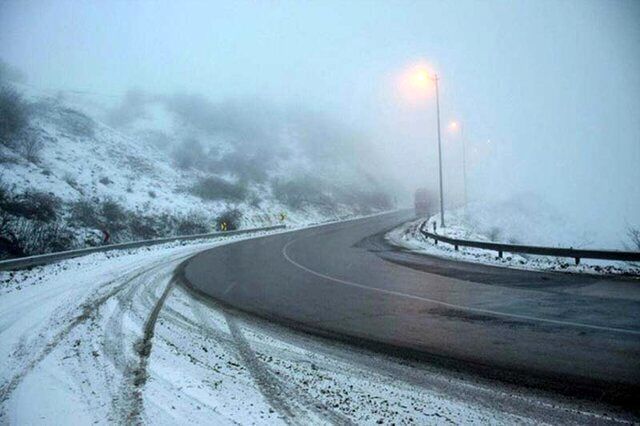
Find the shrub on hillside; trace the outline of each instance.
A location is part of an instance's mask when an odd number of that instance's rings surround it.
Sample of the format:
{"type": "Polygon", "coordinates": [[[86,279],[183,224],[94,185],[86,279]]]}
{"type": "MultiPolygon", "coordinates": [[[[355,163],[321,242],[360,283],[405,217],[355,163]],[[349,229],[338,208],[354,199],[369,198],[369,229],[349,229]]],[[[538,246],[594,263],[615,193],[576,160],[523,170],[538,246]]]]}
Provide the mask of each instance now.
{"type": "Polygon", "coordinates": [[[35,163],[39,160],[39,154],[45,144],[41,135],[29,127],[29,125],[33,112],[30,106],[15,89],[8,87],[2,87],[0,90],[0,143],[8,147],[13,149],[28,160],[35,163]]]}
{"type": "Polygon", "coordinates": [[[117,233],[126,229],[128,216],[126,210],[114,200],[106,200],[101,203],[100,207],[100,211],[103,221],[103,227],[110,231],[112,237],[116,237],[116,233],[117,233]]]}
{"type": "Polygon", "coordinates": [[[205,217],[194,212],[192,212],[187,215],[179,219],[177,224],[176,231],[177,235],[190,235],[206,233],[210,230],[209,223],[205,217]]]}
{"type": "Polygon", "coordinates": [[[0,89],[0,143],[7,146],[16,147],[19,140],[27,130],[30,116],[29,109],[27,104],[15,89],[5,86],[0,89]]]}
{"type": "Polygon", "coordinates": [[[11,198],[11,192],[8,185],[0,180],[0,208],[1,208],[5,201],[11,198]]]}
{"type": "Polygon", "coordinates": [[[126,239],[126,235],[120,235],[130,227],[131,219],[131,213],[127,212],[122,206],[115,201],[110,199],[100,202],[95,202],[85,199],[72,204],[70,210],[70,223],[76,226],[84,227],[103,231],[107,230],[110,233],[112,241],[126,239]]]}
{"type": "Polygon", "coordinates": [[[11,256],[27,256],[67,250],[73,248],[74,238],[72,232],[68,229],[60,222],[45,223],[45,222],[23,218],[12,218],[3,213],[2,224],[0,227],[0,252],[4,257],[11,256]]]}
{"type": "Polygon", "coordinates": [[[203,146],[198,140],[191,138],[185,140],[177,147],[173,150],[173,158],[177,166],[182,169],[201,168],[206,157],[203,146]]]}
{"type": "Polygon", "coordinates": [[[161,233],[156,228],[155,220],[151,217],[145,216],[141,216],[131,212],[128,216],[128,228],[133,240],[147,240],[162,237],[161,233]]]}
{"type": "Polygon", "coordinates": [[[232,174],[245,181],[261,183],[267,180],[268,176],[268,170],[271,166],[268,158],[262,158],[254,154],[249,154],[236,151],[230,154],[225,155],[220,161],[209,161],[209,169],[212,171],[222,170],[232,174]]]}
{"type": "Polygon", "coordinates": [[[21,83],[26,80],[26,76],[24,72],[18,68],[7,63],[0,59],[0,82],[9,81],[21,83]]]}
{"type": "Polygon", "coordinates": [[[225,230],[229,231],[238,229],[241,225],[242,213],[239,209],[230,209],[225,211],[216,218],[216,230],[221,231],[225,230]]]}
{"type": "Polygon", "coordinates": [[[72,204],[70,209],[71,215],[71,222],[77,225],[92,228],[101,228],[101,221],[96,206],[92,203],[86,200],[82,200],[72,204]]]}
{"type": "Polygon", "coordinates": [[[101,203],[101,211],[102,215],[107,222],[123,222],[126,220],[127,216],[124,208],[114,200],[107,200],[101,203]]]}
{"type": "Polygon", "coordinates": [[[82,200],[74,203],[71,207],[71,213],[70,222],[76,226],[86,227],[103,231],[107,230],[110,234],[110,238],[112,242],[136,239],[150,239],[159,237],[165,235],[168,226],[159,219],[163,216],[154,217],[146,216],[138,212],[129,211],[113,200],[106,200],[100,203],[94,203],[88,200],[82,200]]]}
{"type": "Polygon", "coordinates": [[[299,179],[286,181],[278,181],[273,184],[273,192],[276,199],[283,204],[293,210],[298,210],[304,207],[312,206],[317,207],[327,207],[333,204],[330,199],[325,193],[321,183],[309,178],[303,178],[299,179]]]}
{"type": "Polygon", "coordinates": [[[627,235],[629,240],[631,244],[631,250],[636,250],[640,251],[640,229],[631,227],[628,227],[627,235]]]}
{"type": "Polygon", "coordinates": [[[19,142],[19,144],[16,148],[19,153],[30,162],[35,163],[39,162],[40,158],[40,153],[44,145],[44,141],[36,134],[32,132],[24,132],[19,142]]]}
{"type": "Polygon", "coordinates": [[[5,195],[0,200],[0,208],[12,215],[29,219],[41,221],[47,223],[57,220],[57,214],[61,205],[61,200],[53,195],[42,192],[28,191],[24,193],[16,196],[11,196],[5,195]]]}
{"type": "Polygon", "coordinates": [[[0,258],[10,257],[25,256],[21,249],[17,238],[11,226],[14,218],[10,214],[5,211],[0,209],[0,258]]]}
{"type": "Polygon", "coordinates": [[[234,202],[242,201],[247,197],[247,190],[242,183],[232,183],[216,177],[208,177],[202,179],[192,186],[190,192],[194,195],[206,200],[215,200],[236,201],[234,202]]]}

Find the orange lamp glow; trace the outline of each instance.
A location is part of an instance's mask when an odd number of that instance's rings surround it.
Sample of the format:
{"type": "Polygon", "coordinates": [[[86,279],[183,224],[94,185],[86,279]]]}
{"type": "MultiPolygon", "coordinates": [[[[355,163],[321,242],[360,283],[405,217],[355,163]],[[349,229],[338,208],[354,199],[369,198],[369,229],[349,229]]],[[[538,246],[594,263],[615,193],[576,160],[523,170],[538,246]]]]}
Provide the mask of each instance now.
{"type": "Polygon", "coordinates": [[[434,96],[435,87],[433,79],[435,74],[430,71],[430,67],[423,63],[419,63],[408,67],[399,75],[397,83],[398,89],[401,96],[404,100],[412,104],[422,104],[425,100],[434,96]]]}

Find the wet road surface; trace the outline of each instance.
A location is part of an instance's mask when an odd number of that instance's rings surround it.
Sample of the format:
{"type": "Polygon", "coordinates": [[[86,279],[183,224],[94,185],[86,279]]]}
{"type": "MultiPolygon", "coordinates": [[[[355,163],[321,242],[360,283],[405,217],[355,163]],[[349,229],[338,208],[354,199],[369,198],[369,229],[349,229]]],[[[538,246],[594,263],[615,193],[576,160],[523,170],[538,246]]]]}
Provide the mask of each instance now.
{"type": "Polygon", "coordinates": [[[631,405],[640,388],[640,280],[632,278],[607,278],[570,274],[529,272],[446,260],[405,252],[390,246],[383,239],[384,232],[411,218],[410,212],[400,212],[369,218],[327,225],[237,242],[200,253],[184,265],[184,276],[193,288],[223,303],[256,315],[307,331],[378,349],[396,355],[414,358],[497,379],[607,400],[622,405],[631,405]]]}

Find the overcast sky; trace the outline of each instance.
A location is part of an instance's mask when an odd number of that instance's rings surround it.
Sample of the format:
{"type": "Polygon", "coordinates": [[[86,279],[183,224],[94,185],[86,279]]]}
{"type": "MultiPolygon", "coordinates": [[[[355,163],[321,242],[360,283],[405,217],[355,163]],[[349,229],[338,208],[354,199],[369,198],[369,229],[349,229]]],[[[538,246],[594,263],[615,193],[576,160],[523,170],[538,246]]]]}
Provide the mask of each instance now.
{"type": "MultiPolygon", "coordinates": [[[[42,88],[79,89],[117,95],[133,87],[159,93],[199,92],[213,99],[259,97],[278,104],[300,104],[332,114],[371,137],[371,146],[383,152],[388,168],[415,187],[424,181],[434,182],[435,137],[433,97],[418,105],[409,105],[397,96],[396,77],[413,64],[426,61],[441,77],[442,121],[461,120],[470,155],[470,195],[490,199],[528,191],[543,194],[552,204],[568,206],[593,222],[640,222],[640,1],[539,1],[338,1],[172,2],[152,1],[21,1],[0,2],[0,58],[26,71],[29,83],[42,88]]],[[[445,130],[445,181],[455,200],[461,189],[459,137],[445,130]]]]}

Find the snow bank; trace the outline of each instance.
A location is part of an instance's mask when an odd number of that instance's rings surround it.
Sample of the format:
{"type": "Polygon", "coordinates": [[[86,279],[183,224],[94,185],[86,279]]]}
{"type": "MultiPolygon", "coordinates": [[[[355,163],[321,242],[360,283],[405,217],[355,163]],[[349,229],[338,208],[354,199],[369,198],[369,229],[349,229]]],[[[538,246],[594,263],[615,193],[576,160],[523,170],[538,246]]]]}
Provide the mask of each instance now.
{"type": "MultiPolygon", "coordinates": [[[[588,259],[582,259],[580,265],[574,265],[574,259],[511,253],[505,252],[503,258],[499,258],[495,251],[461,246],[457,252],[452,245],[441,242],[435,245],[433,240],[425,238],[419,229],[426,219],[420,219],[402,225],[386,234],[387,241],[396,246],[416,252],[451,259],[519,269],[545,271],[555,271],[598,274],[629,274],[640,275],[640,265],[632,262],[624,262],[588,259]]],[[[451,237],[461,239],[531,245],[561,246],[556,240],[540,230],[527,230],[528,226],[539,225],[543,227],[549,223],[546,219],[533,219],[533,224],[518,214],[502,216],[502,220],[497,220],[498,226],[488,226],[490,215],[485,216],[479,215],[471,220],[471,212],[461,209],[445,213],[446,228],[438,228],[437,233],[451,237]],[[531,241],[523,240],[523,236],[531,236],[531,241]]],[[[434,223],[439,224],[440,220],[439,215],[434,215],[427,220],[427,228],[432,232],[434,223]]],[[[575,244],[573,248],[583,248],[575,244]]]]}

